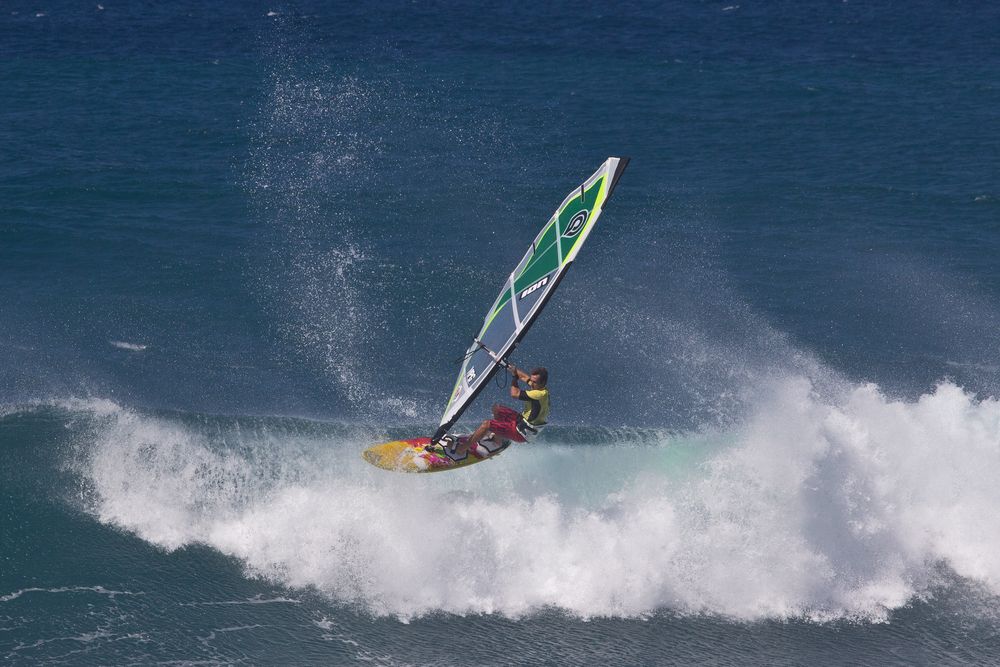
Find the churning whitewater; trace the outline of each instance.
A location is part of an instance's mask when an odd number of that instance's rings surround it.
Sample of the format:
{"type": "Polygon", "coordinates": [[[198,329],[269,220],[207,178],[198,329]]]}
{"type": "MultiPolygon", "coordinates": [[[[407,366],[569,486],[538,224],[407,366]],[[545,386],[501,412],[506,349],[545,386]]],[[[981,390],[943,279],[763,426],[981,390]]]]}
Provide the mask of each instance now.
{"type": "Polygon", "coordinates": [[[791,618],[885,620],[890,612],[962,579],[1000,596],[1000,520],[994,510],[1000,501],[1000,402],[977,398],[948,381],[914,401],[887,398],[873,383],[850,387],[834,400],[821,398],[806,377],[794,376],[770,383],[742,424],[685,433],[553,428],[541,442],[516,448],[494,462],[432,479],[387,473],[367,466],[357,455],[381,430],[284,419],[207,418],[189,415],[151,415],[106,401],[67,401],[30,410],[55,409],[70,417],[76,443],[68,460],[81,479],[86,510],[104,524],[124,529],[168,551],[200,543],[241,560],[248,574],[296,588],[312,587],[336,601],[355,604],[371,613],[408,619],[439,610],[459,614],[496,612],[516,618],[551,606],[581,617],[642,617],[660,610],[721,615],[746,620],[791,618]]]}

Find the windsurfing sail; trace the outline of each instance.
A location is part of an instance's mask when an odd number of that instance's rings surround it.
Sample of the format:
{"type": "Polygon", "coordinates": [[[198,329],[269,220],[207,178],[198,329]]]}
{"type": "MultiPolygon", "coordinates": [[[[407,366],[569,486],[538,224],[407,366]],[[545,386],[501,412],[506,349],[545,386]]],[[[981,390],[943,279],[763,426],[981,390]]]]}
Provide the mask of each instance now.
{"type": "Polygon", "coordinates": [[[556,289],[597,221],[630,159],[611,157],[592,175],[567,195],[555,212],[538,234],[524,256],[505,282],[491,308],[487,311],[482,327],[469,349],[433,441],[438,441],[453,425],[501,366],[506,365],[505,359],[523,337],[556,289]]]}

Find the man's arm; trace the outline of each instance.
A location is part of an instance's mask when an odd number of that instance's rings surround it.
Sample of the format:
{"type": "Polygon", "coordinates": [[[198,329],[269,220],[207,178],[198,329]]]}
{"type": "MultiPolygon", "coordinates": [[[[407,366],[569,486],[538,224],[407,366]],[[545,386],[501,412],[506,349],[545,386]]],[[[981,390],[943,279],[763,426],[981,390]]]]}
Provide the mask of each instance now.
{"type": "Polygon", "coordinates": [[[529,395],[528,391],[520,389],[517,383],[517,374],[515,374],[512,380],[510,390],[511,397],[528,403],[530,407],[530,411],[527,420],[529,423],[536,419],[541,409],[541,402],[529,395]]]}
{"type": "Polygon", "coordinates": [[[526,373],[518,368],[512,364],[508,363],[508,369],[514,377],[515,385],[517,379],[526,382],[530,379],[530,374],[526,373]]]}
{"type": "Polygon", "coordinates": [[[522,391],[518,385],[519,373],[517,369],[511,363],[508,367],[512,374],[512,378],[510,388],[510,394],[512,398],[519,399],[521,398],[522,391]]]}
{"type": "Polygon", "coordinates": [[[518,385],[518,379],[520,378],[526,381],[530,378],[530,375],[519,370],[511,364],[508,367],[512,374],[512,379],[510,389],[510,397],[530,403],[532,407],[532,414],[536,415],[541,406],[539,402],[529,396],[525,390],[521,389],[518,385]]]}

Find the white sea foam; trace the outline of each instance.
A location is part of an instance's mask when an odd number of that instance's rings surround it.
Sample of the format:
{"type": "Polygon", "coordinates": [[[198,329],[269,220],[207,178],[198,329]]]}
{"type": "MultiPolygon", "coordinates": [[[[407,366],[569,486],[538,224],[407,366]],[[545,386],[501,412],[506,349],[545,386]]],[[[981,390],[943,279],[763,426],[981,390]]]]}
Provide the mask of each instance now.
{"type": "Polygon", "coordinates": [[[725,433],[708,432],[646,444],[584,446],[554,443],[518,448],[497,460],[450,474],[401,475],[370,468],[357,455],[370,435],[326,443],[320,436],[236,433],[228,445],[168,420],[97,406],[102,418],[83,471],[94,491],[91,510],[98,518],[169,550],[199,542],[241,559],[249,572],[294,587],[312,586],[338,600],[356,603],[372,612],[406,618],[438,610],[459,613],[499,612],[514,617],[552,606],[580,615],[642,616],[661,609],[741,618],[884,619],[888,613],[930,592],[947,569],[1000,596],[1000,515],[1000,404],[992,399],[979,400],[947,382],[915,401],[890,400],[873,385],[856,386],[837,402],[819,399],[808,380],[797,376],[774,383],[744,424],[725,433]]]}
{"type": "Polygon", "coordinates": [[[148,346],[146,344],[132,343],[124,341],[117,341],[113,340],[108,342],[113,346],[120,349],[137,352],[146,350],[148,346]]]}
{"type": "Polygon", "coordinates": [[[70,587],[46,588],[42,588],[36,587],[23,589],[4,595],[0,595],[0,603],[13,601],[25,595],[37,593],[55,594],[70,593],[92,593],[106,596],[112,598],[121,595],[143,595],[144,593],[107,589],[101,586],[68,586],[70,587]]]}

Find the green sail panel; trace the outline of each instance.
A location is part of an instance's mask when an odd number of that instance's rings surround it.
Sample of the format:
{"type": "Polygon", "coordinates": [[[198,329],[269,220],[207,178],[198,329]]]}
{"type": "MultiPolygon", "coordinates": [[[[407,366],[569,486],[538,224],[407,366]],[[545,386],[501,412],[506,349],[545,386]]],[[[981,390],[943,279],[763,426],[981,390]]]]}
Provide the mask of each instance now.
{"type": "MultiPolygon", "coordinates": [[[[515,273],[514,288],[513,293],[519,293],[533,285],[544,277],[568,263],[566,256],[585,225],[591,219],[589,214],[597,200],[605,180],[603,176],[583,191],[577,190],[571,200],[560,209],[543,229],[515,273]]],[[[503,292],[494,307],[494,311],[502,307],[513,294],[509,289],[503,292]]]]}
{"type": "Polygon", "coordinates": [[[576,256],[597,220],[628,162],[628,158],[612,157],[579,186],[569,193],[539,232],[524,256],[504,283],[492,307],[488,310],[481,329],[467,351],[466,357],[442,417],[438,437],[451,428],[471,402],[498,369],[500,360],[504,359],[526,332],[556,289],[562,277],[576,256]]]}

